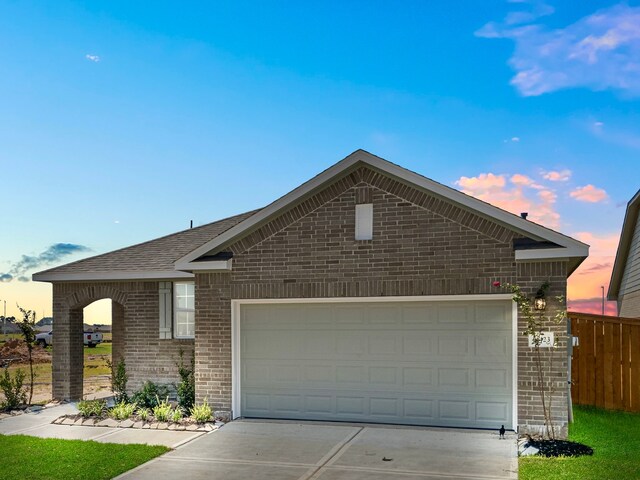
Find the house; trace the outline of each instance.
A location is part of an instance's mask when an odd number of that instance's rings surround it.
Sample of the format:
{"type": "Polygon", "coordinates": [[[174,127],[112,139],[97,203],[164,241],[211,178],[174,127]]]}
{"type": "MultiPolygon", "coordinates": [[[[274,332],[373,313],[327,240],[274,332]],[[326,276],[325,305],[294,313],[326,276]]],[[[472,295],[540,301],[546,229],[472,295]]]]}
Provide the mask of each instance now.
{"type": "MultiPolygon", "coordinates": [[[[113,358],[124,357],[132,389],[149,380],[163,383],[176,381],[175,362],[181,349],[195,354],[196,396],[233,416],[323,420],[335,420],[460,427],[537,429],[543,422],[528,339],[522,334],[526,324],[507,291],[491,285],[495,282],[518,284],[531,295],[547,280],[551,285],[549,296],[565,295],[567,278],[588,255],[588,245],[469,196],[364,151],[358,150],[266,207],[161,238],[34,274],[34,280],[52,282],[56,336],[53,354],[53,393],[56,398],[79,398],[82,394],[82,352],[81,335],[83,307],[104,297],[113,299],[113,358]]],[[[553,415],[558,427],[566,427],[568,414],[567,358],[567,324],[552,327],[561,349],[555,350],[553,415]]],[[[551,317],[559,307],[550,302],[546,313],[551,317]]]]}
{"type": "Polygon", "coordinates": [[[640,189],[629,202],[626,211],[608,293],[608,300],[617,300],[618,308],[618,315],[622,317],[640,318],[640,195],[640,189]]]}
{"type": "Polygon", "coordinates": [[[53,329],[53,318],[51,317],[44,317],[37,322],[36,322],[35,326],[37,331],[40,332],[47,332],[53,329]]]}

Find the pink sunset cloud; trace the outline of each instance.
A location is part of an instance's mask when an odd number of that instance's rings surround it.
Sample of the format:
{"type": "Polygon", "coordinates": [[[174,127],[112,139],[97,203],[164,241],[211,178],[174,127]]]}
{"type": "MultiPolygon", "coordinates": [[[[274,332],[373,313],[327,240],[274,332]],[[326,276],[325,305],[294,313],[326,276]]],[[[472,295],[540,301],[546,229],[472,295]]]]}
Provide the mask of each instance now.
{"type": "Polygon", "coordinates": [[[570,193],[571,197],[579,201],[587,202],[592,203],[597,203],[606,200],[608,196],[605,190],[598,188],[591,184],[585,185],[587,186],[577,188],[570,193]]]}
{"type": "Polygon", "coordinates": [[[517,215],[523,212],[528,212],[530,220],[552,228],[558,228],[560,224],[560,216],[555,209],[556,196],[554,192],[539,184],[526,175],[520,174],[509,175],[488,173],[483,173],[473,177],[460,177],[455,183],[463,192],[517,215]]]}
{"type": "MultiPolygon", "coordinates": [[[[619,239],[619,234],[598,235],[588,232],[577,232],[571,236],[591,246],[589,258],[573,273],[568,282],[568,308],[573,311],[589,313],[601,313],[601,304],[602,286],[606,295],[608,288],[619,239]]],[[[615,315],[617,308],[615,302],[605,302],[605,312],[609,315],[615,315]]]]}
{"type": "MultiPolygon", "coordinates": [[[[463,192],[516,214],[527,211],[531,220],[553,229],[558,229],[560,225],[560,216],[556,209],[558,196],[554,190],[538,183],[529,176],[518,173],[509,175],[505,174],[483,173],[473,177],[460,177],[455,183],[463,192]]],[[[571,236],[591,246],[589,258],[573,273],[568,282],[567,305],[570,310],[589,313],[601,313],[602,305],[601,293],[604,286],[606,296],[619,238],[618,233],[606,234],[597,234],[589,232],[576,232],[571,236]]],[[[595,202],[608,198],[605,191],[589,185],[573,191],[570,196],[578,200],[595,202]]],[[[564,182],[570,178],[570,170],[544,172],[540,175],[549,182],[564,182]]],[[[615,315],[617,308],[615,302],[605,302],[605,314],[615,315]]]]}

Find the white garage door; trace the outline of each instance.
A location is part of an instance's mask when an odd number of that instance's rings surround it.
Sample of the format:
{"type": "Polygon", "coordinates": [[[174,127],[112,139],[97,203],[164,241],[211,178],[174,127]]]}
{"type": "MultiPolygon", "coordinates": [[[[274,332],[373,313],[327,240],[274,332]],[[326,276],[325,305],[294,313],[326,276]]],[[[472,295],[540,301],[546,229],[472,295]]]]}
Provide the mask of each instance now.
{"type": "Polygon", "coordinates": [[[240,306],[240,414],[246,417],[328,420],[490,428],[512,425],[512,302],[499,300],[470,301],[362,303],[246,304],[240,306]]]}

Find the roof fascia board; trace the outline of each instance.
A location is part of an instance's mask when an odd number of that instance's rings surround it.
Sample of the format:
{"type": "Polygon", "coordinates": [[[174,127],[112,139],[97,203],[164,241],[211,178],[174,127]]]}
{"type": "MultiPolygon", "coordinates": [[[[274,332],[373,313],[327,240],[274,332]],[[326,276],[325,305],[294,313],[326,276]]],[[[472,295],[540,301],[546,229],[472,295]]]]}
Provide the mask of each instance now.
{"type": "Polygon", "coordinates": [[[608,300],[617,300],[630,248],[637,221],[640,214],[640,189],[629,202],[626,210],[613,268],[609,288],[607,294],[608,300]]]}
{"type": "Polygon", "coordinates": [[[571,251],[564,250],[564,256],[587,257],[589,246],[574,239],[531,222],[427,178],[359,149],[347,157],[269,205],[262,210],[176,261],[176,268],[192,269],[194,260],[222,245],[270,218],[289,205],[309,195],[315,190],[347,171],[359,162],[372,167],[382,172],[424,189],[442,198],[472,210],[489,219],[497,222],[537,240],[549,240],[571,251]]]}
{"type": "Polygon", "coordinates": [[[583,249],[559,248],[548,248],[550,249],[528,250],[517,250],[515,253],[515,257],[516,261],[546,260],[547,259],[566,259],[583,256],[583,249]]]}
{"type": "Polygon", "coordinates": [[[193,279],[194,275],[187,272],[172,270],[166,271],[136,271],[88,272],[60,273],[53,272],[49,273],[45,272],[32,274],[33,281],[45,282],[82,281],[117,281],[124,280],[128,281],[135,280],[156,280],[165,279],[169,280],[180,279],[193,279]]]}
{"type": "Polygon", "coordinates": [[[227,260],[207,261],[202,261],[186,263],[176,263],[176,270],[179,270],[191,272],[217,272],[232,271],[232,258],[227,260]]]}

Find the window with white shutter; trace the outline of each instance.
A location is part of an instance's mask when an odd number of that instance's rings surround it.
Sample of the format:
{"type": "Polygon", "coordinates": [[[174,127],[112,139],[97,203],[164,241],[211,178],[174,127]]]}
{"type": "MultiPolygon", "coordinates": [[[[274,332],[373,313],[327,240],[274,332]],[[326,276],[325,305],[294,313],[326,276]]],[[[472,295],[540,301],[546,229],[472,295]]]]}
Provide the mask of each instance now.
{"type": "Polygon", "coordinates": [[[172,282],[159,282],[159,339],[172,339],[172,318],[173,314],[172,301],[172,282]]]}

